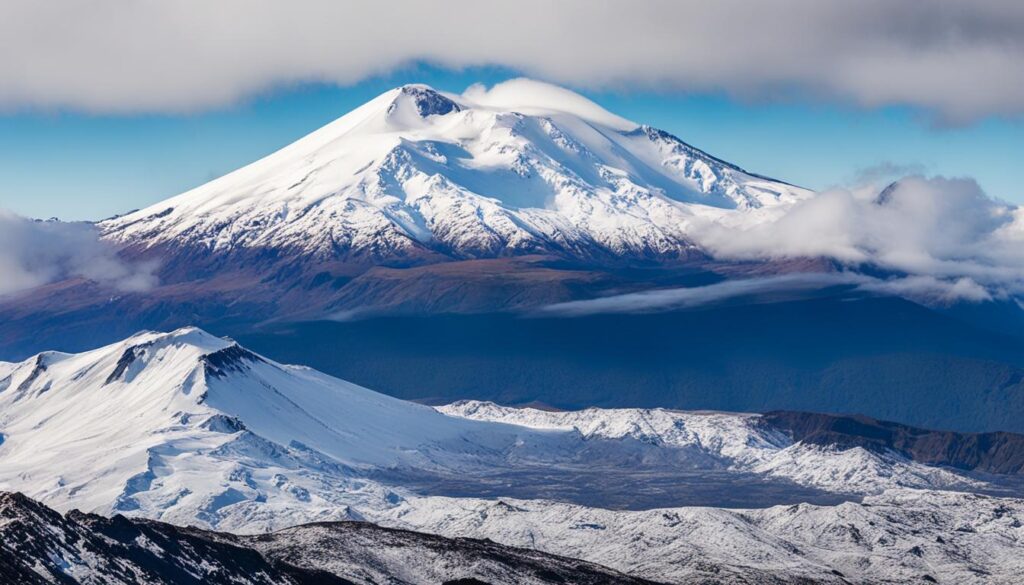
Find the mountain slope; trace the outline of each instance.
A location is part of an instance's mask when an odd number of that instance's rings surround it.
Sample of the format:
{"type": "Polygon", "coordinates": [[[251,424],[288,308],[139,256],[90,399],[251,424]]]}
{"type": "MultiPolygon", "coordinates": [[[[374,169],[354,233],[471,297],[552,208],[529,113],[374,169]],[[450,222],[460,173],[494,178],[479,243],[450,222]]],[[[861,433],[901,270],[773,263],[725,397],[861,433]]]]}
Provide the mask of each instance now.
{"type": "Polygon", "coordinates": [[[928,464],[1002,474],[1018,474],[1024,471],[1024,435],[1004,432],[978,433],[959,433],[947,431],[932,431],[860,416],[842,416],[823,414],[784,412],[769,412],[760,419],[772,427],[783,430],[789,437],[804,444],[830,445],[842,448],[861,447],[873,450],[892,451],[903,453],[915,460],[928,464]]]}
{"type": "MultiPolygon", "coordinates": [[[[851,428],[851,418],[805,413],[772,413],[765,415],[705,412],[684,412],[661,409],[590,409],[579,411],[551,411],[528,408],[512,408],[474,401],[464,401],[438,408],[442,412],[475,420],[502,422],[531,428],[576,431],[586,440],[608,439],[615,440],[632,439],[673,449],[700,448],[727,457],[733,467],[768,475],[778,474],[804,484],[857,493],[878,493],[890,487],[938,487],[982,491],[982,483],[959,477],[945,469],[911,463],[908,458],[918,454],[927,463],[955,464],[962,469],[974,469],[967,461],[995,459],[1014,461],[1024,453],[1024,436],[1001,432],[1002,442],[977,448],[978,436],[946,433],[945,447],[950,450],[973,448],[973,459],[937,460],[936,454],[919,451],[903,453],[899,441],[883,442],[871,431],[884,426],[901,428],[905,433],[934,437],[942,434],[876,421],[874,427],[851,428]],[[792,431],[817,424],[822,418],[837,420],[835,435],[826,436],[792,431]]],[[[1021,468],[1009,464],[1004,471],[1015,475],[1021,468]]],[[[980,471],[992,471],[991,467],[982,464],[980,471]]]]}
{"type": "Polygon", "coordinates": [[[630,577],[595,564],[552,555],[527,548],[513,548],[482,539],[448,538],[403,530],[383,528],[363,522],[340,522],[298,526],[267,535],[237,537],[225,535],[221,537],[252,547],[266,557],[275,561],[336,574],[357,583],[397,583],[422,584],[474,582],[493,584],[539,585],[548,583],[611,584],[633,585],[650,584],[647,580],[630,577]]]}
{"type": "Polygon", "coordinates": [[[578,96],[543,107],[495,107],[420,85],[407,85],[385,93],[308,136],[255,163],[174,198],[99,224],[108,239],[137,248],[184,248],[193,260],[202,252],[264,261],[281,254],[318,261],[337,259],[370,261],[438,257],[469,258],[545,252],[577,258],[645,257],[684,257],[696,253],[685,232],[694,217],[793,201],[809,194],[805,190],[754,175],[699,151],[665,132],[619,119],[578,96]]]}
{"type": "Polygon", "coordinates": [[[390,492],[354,479],[359,470],[401,467],[455,471],[503,462],[506,449],[522,442],[516,428],[449,418],[427,407],[394,399],[301,367],[272,363],[234,344],[191,327],[168,334],[142,333],[117,344],[82,354],[43,353],[21,364],[4,366],[8,374],[0,380],[0,483],[66,509],[73,506],[92,511],[141,511],[153,515],[185,514],[187,519],[211,525],[252,520],[244,509],[261,510],[277,525],[289,524],[288,510],[308,520],[347,517],[346,506],[314,496],[359,498],[363,486],[366,497],[386,502],[390,492]],[[79,463],[68,469],[69,457],[79,463]]]}
{"type": "Polygon", "coordinates": [[[72,513],[65,516],[18,493],[0,492],[0,578],[6,583],[40,585],[56,583],[67,584],[128,584],[139,583],[195,585],[214,583],[311,585],[317,583],[341,585],[348,582],[320,572],[270,562],[254,551],[220,542],[164,524],[133,523],[120,516],[109,520],[72,513]]]}

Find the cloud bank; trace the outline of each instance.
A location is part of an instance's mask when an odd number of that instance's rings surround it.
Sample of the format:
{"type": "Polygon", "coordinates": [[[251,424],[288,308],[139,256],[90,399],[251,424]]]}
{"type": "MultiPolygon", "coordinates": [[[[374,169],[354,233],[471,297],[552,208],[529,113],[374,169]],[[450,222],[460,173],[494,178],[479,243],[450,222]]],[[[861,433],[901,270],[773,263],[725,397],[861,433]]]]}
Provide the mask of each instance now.
{"type": "Polygon", "coordinates": [[[469,87],[460,97],[476,105],[505,111],[512,109],[525,114],[534,114],[531,110],[537,109],[541,116],[553,110],[567,112],[586,120],[594,122],[623,131],[630,131],[636,129],[638,124],[610,112],[601,106],[575,92],[555,85],[526,78],[515,78],[497,84],[490,88],[478,83],[469,87]]]}
{"type": "Polygon", "coordinates": [[[882,189],[872,186],[825,191],[795,204],[729,215],[695,224],[692,234],[697,244],[719,260],[747,260],[764,261],[823,257],[837,260],[842,269],[826,273],[798,273],[729,281],[700,287],[655,290],[556,304],[541,309],[541,315],[576,316],[603,313],[632,313],[690,308],[740,297],[816,291],[838,285],[869,293],[899,296],[930,305],[944,306],[960,302],[1013,300],[1024,306],[1024,209],[988,198],[973,180],[909,176],[882,189]]]}
{"type": "Polygon", "coordinates": [[[696,240],[716,257],[726,259],[775,259],[809,257],[830,257],[850,266],[869,266],[932,280],[909,281],[901,285],[907,294],[929,282],[957,283],[958,296],[980,300],[983,291],[996,298],[1024,295],[1024,209],[989,199],[974,180],[913,176],[904,178],[881,191],[872,187],[829,190],[786,208],[761,210],[751,214],[736,214],[723,222],[699,224],[693,234],[696,240]]]}
{"type": "Polygon", "coordinates": [[[553,81],[581,87],[723,92],[745,99],[833,99],[866,107],[903,104],[926,109],[947,122],[965,122],[988,116],[1019,116],[1024,106],[1024,3],[1001,0],[863,0],[856,2],[823,2],[816,0],[740,0],[560,1],[523,0],[512,6],[457,0],[443,3],[298,0],[290,2],[224,0],[40,2],[33,0],[6,0],[0,6],[0,107],[71,108],[95,112],[192,111],[225,105],[269,89],[304,82],[350,84],[416,61],[454,68],[499,65],[553,81]]]}
{"type": "Polygon", "coordinates": [[[115,249],[98,239],[98,234],[91,224],[34,221],[0,210],[0,296],[20,292],[51,282],[66,278],[78,277],[87,279],[125,291],[144,291],[156,285],[155,266],[128,263],[118,258],[115,249]]]}

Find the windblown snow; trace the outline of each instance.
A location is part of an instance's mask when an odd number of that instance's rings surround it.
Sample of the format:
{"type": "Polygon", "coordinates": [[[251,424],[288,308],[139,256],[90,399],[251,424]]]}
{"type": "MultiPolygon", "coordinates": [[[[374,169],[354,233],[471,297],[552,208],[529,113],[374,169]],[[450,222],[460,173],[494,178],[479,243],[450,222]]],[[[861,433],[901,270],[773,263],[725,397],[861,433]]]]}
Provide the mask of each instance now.
{"type": "Polygon", "coordinates": [[[420,84],[393,89],[274,154],[193,190],[150,207],[100,224],[106,237],[122,243],[147,247],[169,244],[228,252],[260,248],[281,249],[319,259],[349,255],[374,258],[402,256],[425,250],[461,257],[477,257],[545,251],[587,256],[608,254],[676,257],[694,249],[686,234],[694,218],[791,202],[809,196],[809,191],[754,175],[696,149],[665,132],[621,119],[571,91],[522,80],[483,93],[472,88],[463,95],[446,94],[420,84]]]}
{"type": "Polygon", "coordinates": [[[909,583],[928,573],[964,583],[1008,582],[1018,571],[1024,501],[965,493],[986,487],[982,479],[910,461],[895,453],[831,449],[796,443],[761,423],[758,415],[639,409],[551,412],[468,401],[436,409],[395,399],[305,368],[279,364],[192,327],[168,333],[141,333],[122,342],[82,354],[44,353],[18,364],[0,364],[0,490],[21,491],[60,510],[117,513],[241,532],[257,532],[320,520],[356,519],[453,536],[474,536],[588,560],[657,581],[686,582],[714,574],[750,579],[779,575],[839,582],[836,570],[856,582],[886,579],[909,583]],[[697,470],[759,478],[849,495],[851,502],[825,506],[799,505],[737,510],[695,507],[624,511],[541,499],[430,496],[396,479],[412,473],[454,479],[542,470],[532,479],[575,468],[635,470],[638,486],[650,472],[679,473],[697,470]]]}

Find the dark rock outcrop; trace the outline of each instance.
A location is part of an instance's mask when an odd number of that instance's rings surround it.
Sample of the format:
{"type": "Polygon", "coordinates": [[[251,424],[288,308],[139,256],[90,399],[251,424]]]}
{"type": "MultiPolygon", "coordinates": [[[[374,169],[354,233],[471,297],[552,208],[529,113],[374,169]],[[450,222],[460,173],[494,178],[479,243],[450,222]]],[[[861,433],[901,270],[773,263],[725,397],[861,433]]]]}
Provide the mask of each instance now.
{"type": "Polygon", "coordinates": [[[801,412],[775,411],[763,415],[764,422],[783,431],[795,440],[810,444],[836,447],[842,449],[858,447],[876,451],[894,451],[921,463],[953,467],[959,469],[998,474],[1024,474],[1024,435],[1006,432],[970,433],[928,430],[892,422],[882,421],[859,415],[837,415],[801,412]]]}

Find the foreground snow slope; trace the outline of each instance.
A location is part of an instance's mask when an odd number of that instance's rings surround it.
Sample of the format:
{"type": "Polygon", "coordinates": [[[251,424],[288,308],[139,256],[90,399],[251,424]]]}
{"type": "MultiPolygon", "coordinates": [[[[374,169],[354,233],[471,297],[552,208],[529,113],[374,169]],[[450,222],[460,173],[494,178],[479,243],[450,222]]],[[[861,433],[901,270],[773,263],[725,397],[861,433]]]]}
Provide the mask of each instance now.
{"type": "MultiPolygon", "coordinates": [[[[498,541],[595,559],[666,582],[711,584],[910,583],[1016,584],[1022,568],[1020,536],[1024,502],[948,493],[900,490],[835,507],[799,505],[747,511],[688,508],[623,513],[540,502],[446,501],[442,498],[413,510],[406,508],[394,525],[414,521],[453,535],[483,535],[498,541]]],[[[360,583],[439,583],[447,579],[472,576],[493,583],[625,583],[634,581],[596,566],[485,541],[451,540],[357,523],[316,524],[289,529],[270,535],[238,536],[73,513],[65,518],[20,495],[0,494],[0,576],[15,582],[50,582],[62,576],[89,583],[152,582],[321,583],[325,577],[309,571],[321,570],[360,583]]]]}
{"type": "Polygon", "coordinates": [[[109,239],[143,247],[170,245],[222,252],[271,248],[317,259],[345,257],[403,257],[426,251],[457,257],[479,257],[543,251],[590,257],[605,255],[680,256],[693,251],[686,231],[693,218],[790,202],[810,194],[803,189],[754,175],[699,151],[665,132],[618,118],[580,96],[563,90],[561,99],[531,100],[531,81],[512,82],[500,102],[438,92],[424,85],[407,85],[385,93],[313,133],[263,159],[182,195],[100,224],[109,239]]]}

